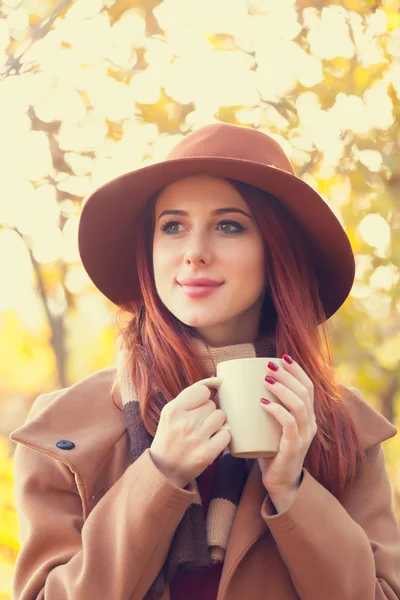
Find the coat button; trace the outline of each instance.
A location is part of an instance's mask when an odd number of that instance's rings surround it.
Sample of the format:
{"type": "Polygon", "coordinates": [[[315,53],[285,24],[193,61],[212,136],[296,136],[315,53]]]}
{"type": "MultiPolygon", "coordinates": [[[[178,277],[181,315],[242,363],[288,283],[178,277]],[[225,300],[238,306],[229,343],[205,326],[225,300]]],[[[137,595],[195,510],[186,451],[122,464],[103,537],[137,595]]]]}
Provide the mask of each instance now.
{"type": "Polygon", "coordinates": [[[67,440],[61,440],[57,442],[56,446],[61,449],[66,450],[74,449],[75,445],[73,442],[67,440]]]}

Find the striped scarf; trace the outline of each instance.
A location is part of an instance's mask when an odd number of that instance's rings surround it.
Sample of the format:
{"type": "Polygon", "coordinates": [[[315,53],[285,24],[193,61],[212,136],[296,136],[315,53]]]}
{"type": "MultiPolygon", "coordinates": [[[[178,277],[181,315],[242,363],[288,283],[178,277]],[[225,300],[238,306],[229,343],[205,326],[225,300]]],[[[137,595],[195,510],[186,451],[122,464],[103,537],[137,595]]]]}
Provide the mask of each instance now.
{"type": "MultiPolygon", "coordinates": [[[[162,597],[165,583],[171,581],[178,570],[193,571],[203,570],[214,564],[223,562],[236,511],[253,459],[245,459],[232,457],[227,447],[218,461],[212,488],[208,511],[205,518],[201,498],[196,480],[192,481],[196,494],[178,526],[172,541],[166,561],[148,592],[146,599],[155,596],[162,597]]],[[[129,373],[129,366],[122,368],[126,361],[126,353],[122,345],[117,356],[117,366],[123,407],[130,443],[130,452],[133,462],[151,445],[153,438],[147,430],[141,417],[139,401],[129,373]]],[[[276,357],[275,344],[268,337],[262,337],[257,342],[218,347],[212,347],[197,339],[193,339],[193,350],[200,355],[208,377],[215,373],[217,363],[237,358],[266,357],[276,357]]]]}

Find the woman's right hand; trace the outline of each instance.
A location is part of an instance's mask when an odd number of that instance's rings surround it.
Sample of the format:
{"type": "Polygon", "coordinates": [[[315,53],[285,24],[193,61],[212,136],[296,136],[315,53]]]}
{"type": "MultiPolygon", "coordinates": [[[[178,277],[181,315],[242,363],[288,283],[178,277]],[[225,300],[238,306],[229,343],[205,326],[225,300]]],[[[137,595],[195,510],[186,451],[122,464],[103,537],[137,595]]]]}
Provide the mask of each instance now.
{"type": "Polygon", "coordinates": [[[195,383],[182,391],[178,396],[163,407],[156,433],[150,448],[150,454],[158,469],[176,485],[183,488],[191,481],[200,475],[230,443],[231,435],[229,431],[220,429],[227,419],[224,411],[217,408],[215,402],[210,398],[211,392],[205,384],[195,383]]]}

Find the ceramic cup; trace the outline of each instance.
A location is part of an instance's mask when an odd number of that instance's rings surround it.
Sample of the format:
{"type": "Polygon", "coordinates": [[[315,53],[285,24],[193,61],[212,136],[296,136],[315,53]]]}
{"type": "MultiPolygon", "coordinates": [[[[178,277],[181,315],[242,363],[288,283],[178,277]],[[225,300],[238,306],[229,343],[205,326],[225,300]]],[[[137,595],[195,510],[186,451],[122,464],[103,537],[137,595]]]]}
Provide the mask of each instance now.
{"type": "Polygon", "coordinates": [[[274,357],[243,358],[224,361],[217,365],[216,376],[201,380],[198,382],[217,389],[217,394],[214,400],[218,408],[222,409],[226,415],[226,421],[222,428],[231,432],[231,441],[228,447],[231,455],[240,458],[263,458],[275,456],[279,449],[279,444],[282,433],[282,426],[274,417],[266,412],[260,402],[261,397],[268,398],[271,402],[282,403],[265,387],[264,378],[267,374],[266,364],[271,360],[281,367],[283,360],[274,357]]]}

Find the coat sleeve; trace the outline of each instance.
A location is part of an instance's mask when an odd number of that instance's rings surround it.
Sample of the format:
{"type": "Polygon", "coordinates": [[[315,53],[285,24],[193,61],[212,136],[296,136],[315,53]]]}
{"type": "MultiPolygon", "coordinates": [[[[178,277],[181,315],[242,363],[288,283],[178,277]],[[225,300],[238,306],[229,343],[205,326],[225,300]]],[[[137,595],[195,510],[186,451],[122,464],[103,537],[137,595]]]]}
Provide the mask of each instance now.
{"type": "MultiPolygon", "coordinates": [[[[279,552],[290,574],[293,584],[302,600],[356,600],[400,600],[400,534],[393,507],[392,489],[386,469],[384,452],[380,442],[366,448],[367,465],[359,474],[347,492],[342,504],[305,469],[298,493],[292,505],[283,513],[275,514],[268,495],[262,506],[262,515],[274,538],[279,552]]],[[[382,440],[394,436],[397,430],[381,415],[359,398],[364,404],[359,407],[366,425],[365,436],[371,441],[374,437],[382,440]]]]}
{"type": "Polygon", "coordinates": [[[20,526],[21,548],[16,562],[13,581],[13,600],[67,600],[104,598],[119,600],[142,600],[164,563],[175,531],[196,492],[175,487],[155,466],[148,449],[132,464],[98,502],[84,522],[81,500],[76,487],[74,475],[64,463],[19,443],[15,449],[14,466],[16,484],[15,499],[20,526]]]}

